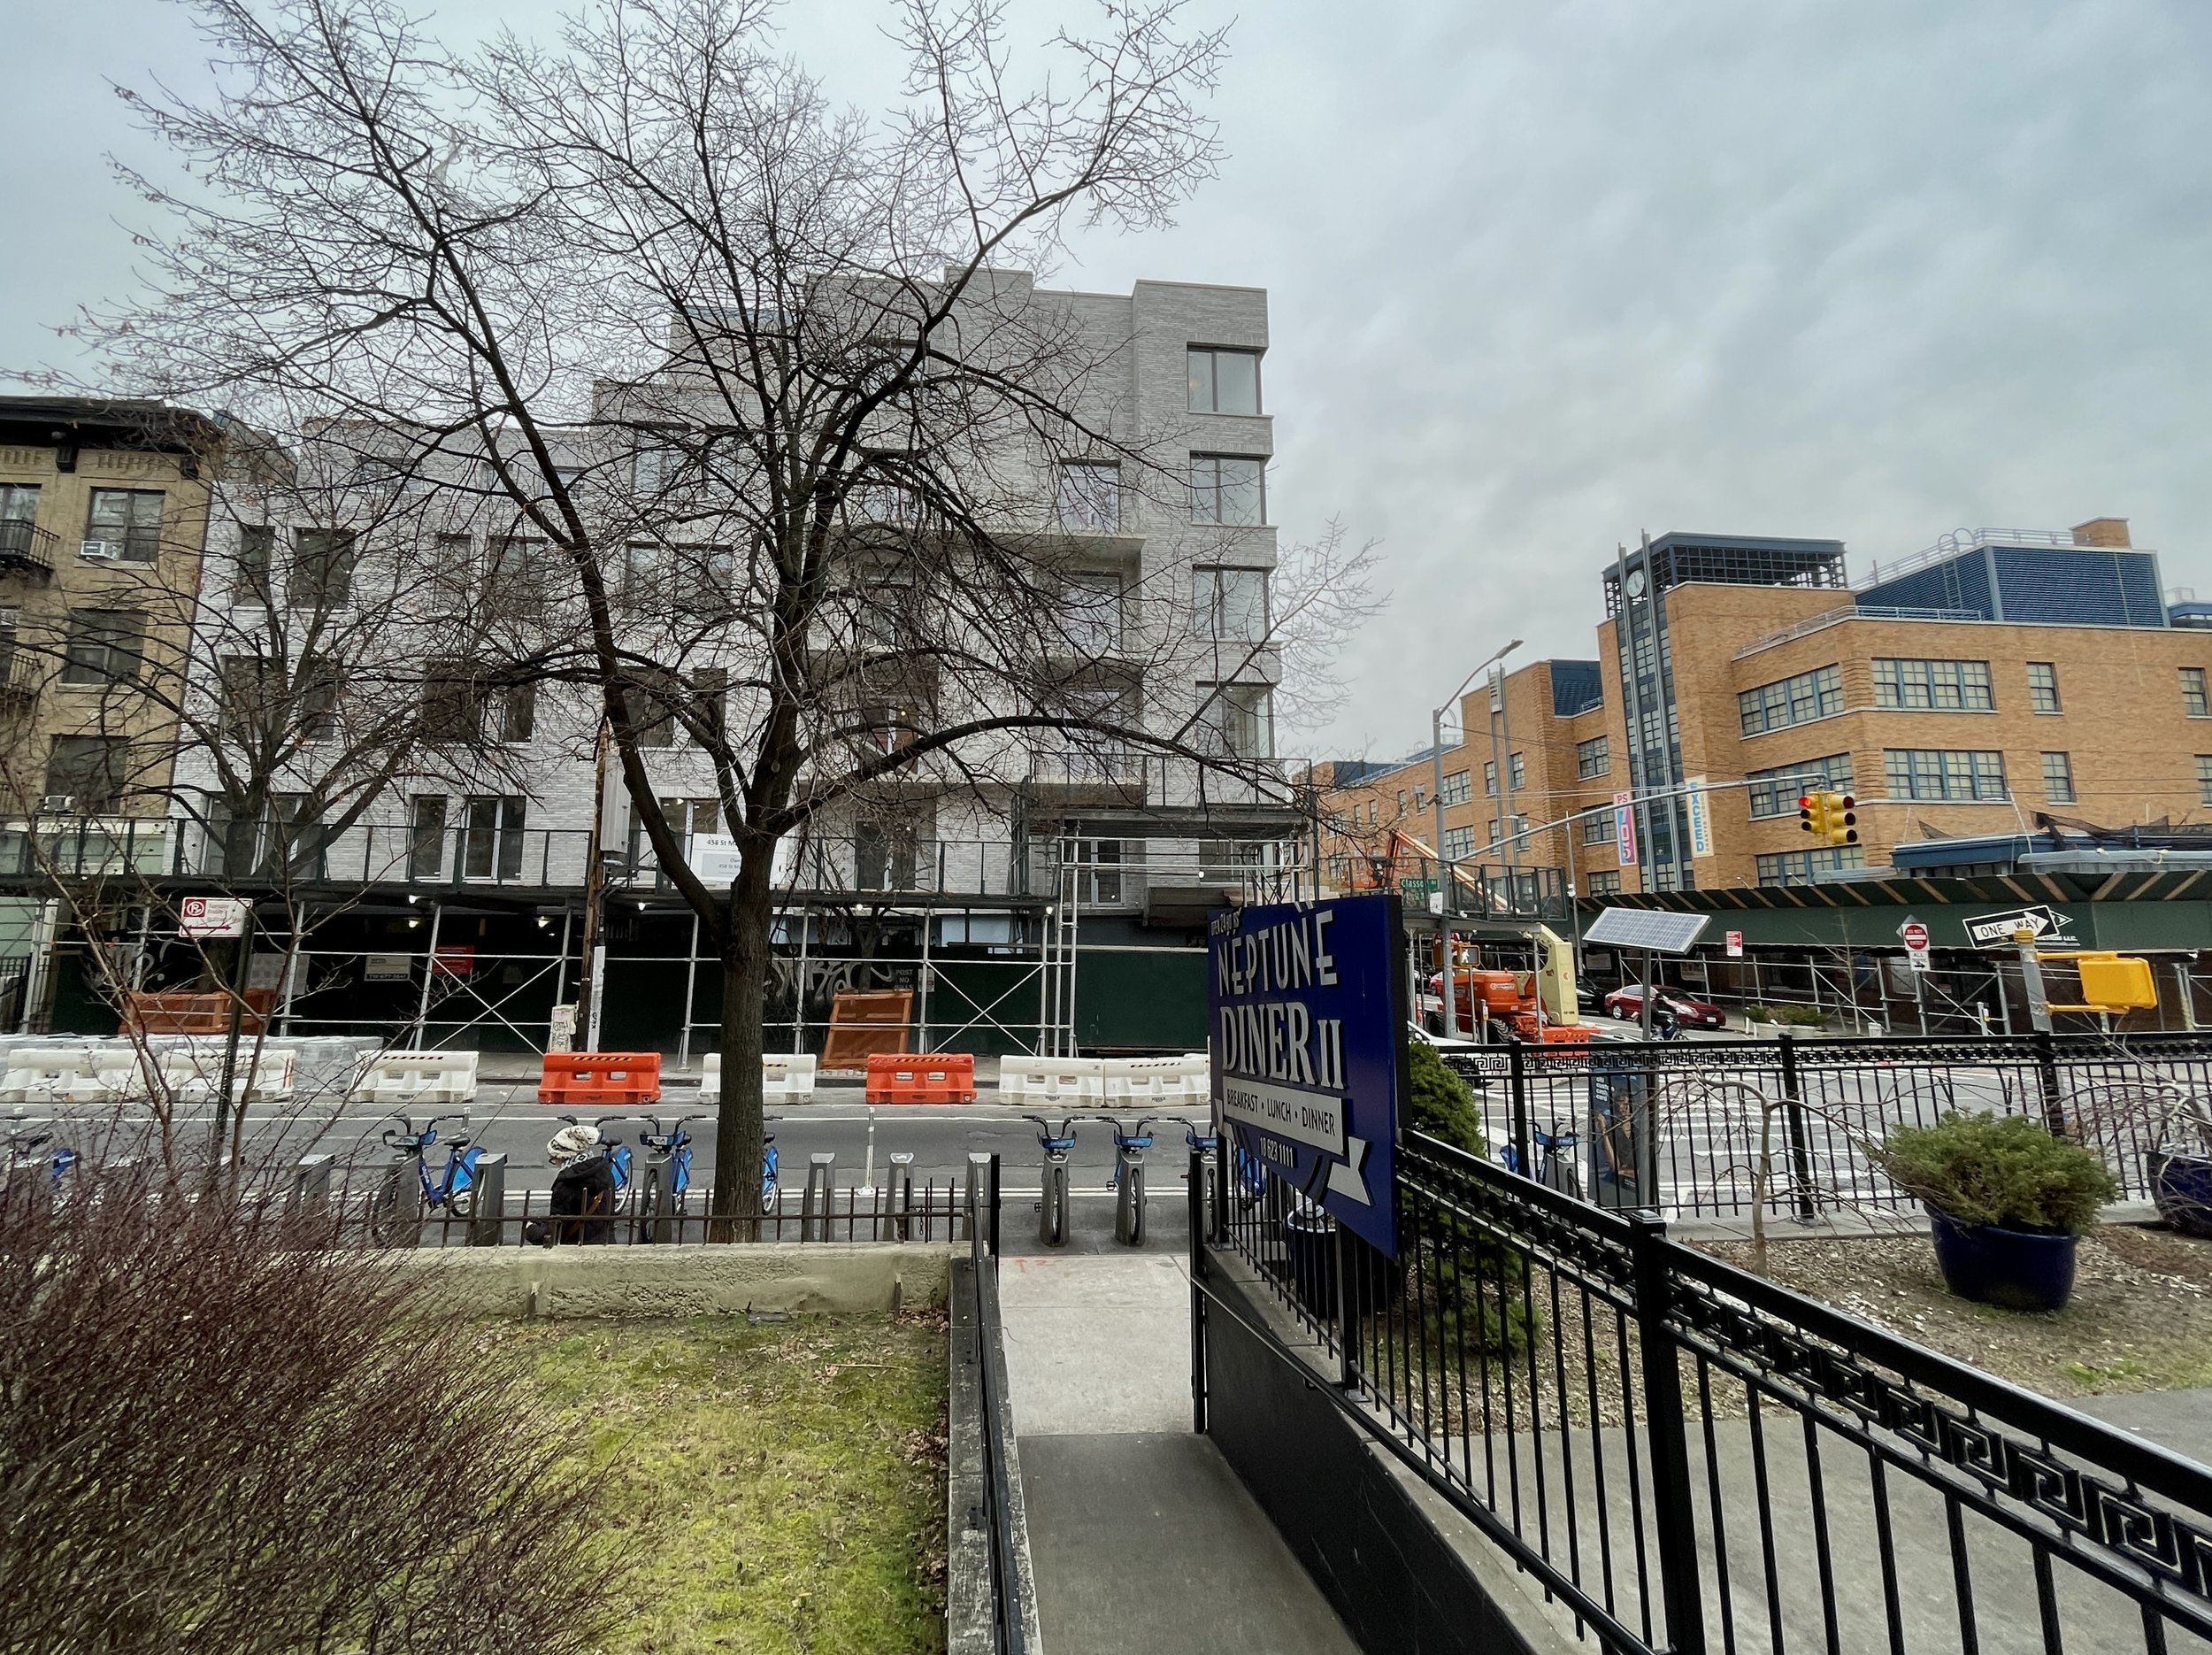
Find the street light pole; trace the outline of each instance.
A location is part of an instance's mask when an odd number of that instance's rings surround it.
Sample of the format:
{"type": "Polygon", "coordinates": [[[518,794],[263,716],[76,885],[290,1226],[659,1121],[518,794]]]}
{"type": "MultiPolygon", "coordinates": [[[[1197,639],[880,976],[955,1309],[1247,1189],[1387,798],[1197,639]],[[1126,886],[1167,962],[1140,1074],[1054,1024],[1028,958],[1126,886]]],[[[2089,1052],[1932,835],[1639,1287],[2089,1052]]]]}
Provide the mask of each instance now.
{"type": "MultiPolygon", "coordinates": [[[[1432,804],[1435,825],[1434,866],[1436,876],[1433,901],[1441,1002],[1444,1008],[1447,1033],[1456,1032],[1456,1000],[1448,941],[1448,904],[1453,885],[1452,866],[1445,853],[1445,804],[1442,795],[1442,718],[1479,676],[1521,646],[1522,640],[1514,639],[1474,668],[1442,705],[1432,711],[1432,804]]],[[[1462,746],[1466,744],[1463,720],[1462,746]]]]}

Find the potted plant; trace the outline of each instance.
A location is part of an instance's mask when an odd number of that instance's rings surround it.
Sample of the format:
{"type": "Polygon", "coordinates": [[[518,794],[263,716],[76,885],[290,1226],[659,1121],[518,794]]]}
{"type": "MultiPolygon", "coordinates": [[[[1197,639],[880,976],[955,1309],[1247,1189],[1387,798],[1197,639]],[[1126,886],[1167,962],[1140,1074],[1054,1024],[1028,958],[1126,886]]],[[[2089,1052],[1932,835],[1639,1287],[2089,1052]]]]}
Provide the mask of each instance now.
{"type": "Polygon", "coordinates": [[[2116,1181],[2093,1151],[2052,1134],[2038,1121],[2021,1116],[1953,1112],[1929,1127],[1897,1127],[1869,1154],[1897,1185],[1928,1205],[1938,1261],[1949,1290],[1962,1297],[2018,1310],[2054,1311],[2063,1306],[2071,1292],[2078,1239],[2095,1223],[2101,1207],[2120,1193],[2116,1181]]]}
{"type": "Polygon", "coordinates": [[[2154,1198],[2162,1220],[2189,1235],[2212,1236],[2212,1104],[2203,1098],[2176,1094],[2165,1112],[2161,1141],[2147,1159],[2154,1198]]]}

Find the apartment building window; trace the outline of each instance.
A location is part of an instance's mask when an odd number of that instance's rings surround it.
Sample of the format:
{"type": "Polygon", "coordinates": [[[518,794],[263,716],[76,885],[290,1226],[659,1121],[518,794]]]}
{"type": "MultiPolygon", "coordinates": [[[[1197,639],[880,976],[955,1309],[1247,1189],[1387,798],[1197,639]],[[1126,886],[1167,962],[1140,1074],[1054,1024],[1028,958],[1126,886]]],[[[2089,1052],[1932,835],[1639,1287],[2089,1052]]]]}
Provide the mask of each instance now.
{"type": "Polygon", "coordinates": [[[435,880],[442,876],[448,799],[444,795],[416,796],[411,802],[408,877],[411,880],[435,880]]]}
{"type": "Polygon", "coordinates": [[[70,798],[70,811],[78,815],[99,814],[113,810],[122,798],[127,774],[127,741],[119,737],[67,735],[53,738],[45,773],[45,795],[70,798]]]}
{"type": "Polygon", "coordinates": [[[1251,415],[1260,413],[1259,353],[1249,350],[1192,347],[1188,350],[1188,407],[1191,412],[1251,415]]]}
{"type": "Polygon", "coordinates": [[[1486,797],[1494,797],[1498,794],[1498,784],[1497,767],[1494,761],[1484,761],[1482,766],[1484,780],[1484,792],[1486,797]]]}
{"type": "Polygon", "coordinates": [[[1061,530],[1071,533],[1118,533],[1121,526],[1121,471],[1118,464],[1064,463],[1057,475],[1056,495],[1056,515],[1061,530]]]}
{"type": "Polygon", "coordinates": [[[1193,454],[1191,461],[1192,522],[1231,526],[1259,526],[1264,522],[1263,476],[1264,460],[1259,458],[1193,454]]]}
{"type": "Polygon", "coordinates": [[[1448,773],[1443,776],[1440,799],[1448,806],[1466,804],[1471,799],[1470,775],[1466,770],[1448,773]]]}
{"type": "Polygon", "coordinates": [[[483,596],[494,619],[529,618],[537,615],[543,607],[549,581],[546,539],[528,536],[494,536],[488,543],[483,596]]]}
{"type": "Polygon", "coordinates": [[[1750,817],[1754,820],[1795,813],[1799,798],[1809,789],[1819,788],[1847,792],[1855,789],[1852,756],[1847,751],[1805,760],[1795,764],[1748,773],[1746,777],[1750,817]]]}
{"type": "Polygon", "coordinates": [[[500,741],[508,744],[528,743],[534,737],[536,685],[527,682],[508,685],[499,697],[500,741]]]}
{"type": "Polygon", "coordinates": [[[1369,827],[1372,828],[1379,825],[1379,800],[1371,798],[1368,804],[1367,820],[1369,827]]]}
{"type": "Polygon", "coordinates": [[[1593,871],[1586,875],[1586,894],[1593,896],[1617,895],[1621,893],[1623,886],[1621,871],[1616,870],[1593,871]]]}
{"type": "Polygon", "coordinates": [[[1070,575],[1061,595],[1064,624],[1071,649],[1087,660],[1118,651],[1122,644],[1124,596],[1121,576],[1114,572],[1077,572],[1070,575]]]}
{"type": "Polygon", "coordinates": [[[1887,790],[1892,797],[1917,801],[2002,801],[2008,798],[2001,752],[1992,751],[1925,750],[1886,750],[1884,756],[1887,790]]]}
{"type": "Polygon", "coordinates": [[[104,544],[107,557],[148,563],[156,559],[159,550],[165,496],[160,490],[96,489],[91,491],[85,541],[104,544]]]}
{"type": "Polygon", "coordinates": [[[2025,665],[2032,711],[2037,713],[2059,713],[2062,708],[2055,663],[2030,662],[2025,665]]]}
{"type": "MultiPolygon", "coordinates": [[[[1226,685],[1218,687],[1201,686],[1202,693],[1213,692],[1214,698],[1208,713],[1212,743],[1222,756],[1257,760],[1272,757],[1271,689],[1264,685],[1226,685]]],[[[1400,795],[1402,814],[1404,796],[1400,795]]]]}
{"type": "Polygon", "coordinates": [[[1403,790],[1399,790],[1395,797],[1395,813],[1398,818],[1404,818],[1407,808],[1407,796],[1403,790]]]}
{"type": "Polygon", "coordinates": [[[303,742],[318,743],[332,741],[337,735],[337,709],[343,675],[336,661],[311,657],[303,661],[298,676],[298,730],[303,742]]]}
{"type": "Polygon", "coordinates": [[[239,528],[235,580],[232,597],[235,603],[266,604],[269,600],[273,575],[274,528],[269,525],[240,525],[239,528]]]}
{"type": "Polygon", "coordinates": [[[1617,819],[1615,812],[1609,806],[1591,812],[1582,818],[1580,835],[1582,843],[1588,845],[1614,843],[1617,840],[1617,819]]]}
{"type": "Polygon", "coordinates": [[[1761,855],[1755,857],[1756,882],[1763,886],[1812,883],[1816,875],[1864,866],[1863,850],[1858,845],[1761,855]]]}
{"type": "Polygon", "coordinates": [[[462,872],[465,878],[509,880],[518,878],[522,873],[526,801],[518,796],[470,796],[465,799],[462,872]]]}
{"type": "Polygon", "coordinates": [[[2070,753],[2045,751],[2040,756],[2044,797],[2047,803],[2071,804],[2077,802],[2070,753]]]}
{"type": "Polygon", "coordinates": [[[1443,836],[1444,857],[1452,860],[1464,860],[1471,855],[1474,848],[1472,829],[1469,826],[1447,828],[1443,836]]]}
{"type": "Polygon", "coordinates": [[[1839,666],[1830,665],[1739,693],[1740,730],[1747,735],[1786,727],[1841,712],[1843,698],[1839,666]]]}
{"type": "Polygon", "coordinates": [[[1509,776],[1510,788],[1517,791],[1526,788],[1525,753],[1513,753],[1509,756],[1509,776]]]}
{"type": "Polygon", "coordinates": [[[2200,803],[2212,805],[2212,755],[2195,755],[2194,762],[2200,789],[2200,803]]]}
{"type": "Polygon", "coordinates": [[[1586,780],[1601,777],[1609,774],[1609,738],[1601,735],[1576,744],[1577,779],[1586,780]]]}
{"type": "Polygon", "coordinates": [[[1986,661],[1878,658],[1871,663],[1877,707],[1891,709],[1957,711],[1988,711],[1993,706],[1989,665],[1986,661]]]}
{"type": "Polygon", "coordinates": [[[11,685],[16,682],[15,667],[19,645],[19,610],[13,607],[0,609],[0,686],[11,685]]]}
{"type": "Polygon", "coordinates": [[[350,580],[355,562],[355,535],[350,530],[326,529],[296,529],[286,600],[292,608],[320,611],[342,607],[349,602],[350,580]]]}
{"type": "Polygon", "coordinates": [[[2206,669],[2195,666],[2185,666],[2179,669],[2182,700],[2186,715],[2193,718],[2212,717],[2212,699],[2208,698],[2207,677],[2206,669]]]}
{"type": "Polygon", "coordinates": [[[482,735],[486,707],[485,692],[478,670],[468,661],[434,658],[426,664],[419,707],[421,739],[434,744],[462,744],[477,741],[482,735]]]}
{"type": "Polygon", "coordinates": [[[65,663],[60,675],[63,684],[83,686],[106,686],[135,681],[143,658],[145,615],[140,611],[97,609],[75,612],[72,616],[65,663]]]}
{"type": "Polygon", "coordinates": [[[660,495],[671,486],[680,470],[682,458],[681,450],[664,444],[642,444],[636,450],[633,463],[633,484],[637,494],[649,500],[660,495]]]}
{"type": "Polygon", "coordinates": [[[1203,567],[1194,570],[1194,611],[1200,634],[1219,641],[1256,642],[1267,638],[1269,628],[1269,571],[1258,568],[1203,567]]]}
{"type": "Polygon", "coordinates": [[[0,551],[24,553],[30,550],[35,538],[36,512],[40,491],[39,484],[0,484],[0,551]]]}

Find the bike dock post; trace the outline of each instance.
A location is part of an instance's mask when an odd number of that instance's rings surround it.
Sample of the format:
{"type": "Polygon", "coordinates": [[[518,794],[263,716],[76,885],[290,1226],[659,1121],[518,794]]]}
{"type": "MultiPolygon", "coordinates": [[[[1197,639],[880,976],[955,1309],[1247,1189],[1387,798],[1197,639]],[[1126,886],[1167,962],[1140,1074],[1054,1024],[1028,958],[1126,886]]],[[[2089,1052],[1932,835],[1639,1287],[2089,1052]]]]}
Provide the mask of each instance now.
{"type": "Polygon", "coordinates": [[[502,1243],[504,1220],[507,1158],[503,1151],[480,1155],[474,1168],[474,1201],[467,1224],[466,1245],[495,1248],[502,1243]]]}
{"type": "Polygon", "coordinates": [[[912,1166],[914,1156],[910,1151],[897,1151],[889,1156],[884,1208],[893,1218],[895,1239],[902,1242],[911,1239],[911,1212],[913,1189],[912,1166]]]}
{"type": "Polygon", "coordinates": [[[296,1163],[284,1205],[286,1214],[294,1216],[311,1212],[320,1214],[327,1208],[334,1158],[331,1153],[316,1153],[303,1156],[296,1163]]]}
{"type": "Polygon", "coordinates": [[[1141,1144],[1125,1142],[1117,1131],[1118,1182],[1115,1231],[1117,1243],[1128,1246],[1142,1246],[1146,1217],[1144,1150],[1141,1144]]]}
{"type": "Polygon", "coordinates": [[[1058,1247],[1066,1244],[1069,1237],[1068,1212],[1068,1163],[1064,1156],[1056,1156],[1048,1152],[1042,1164],[1038,1239],[1042,1245],[1058,1247]]]}
{"type": "Polygon", "coordinates": [[[831,1199],[833,1193],[834,1151],[813,1151],[810,1156],[802,1211],[802,1241],[826,1241],[829,1239],[831,1199]]]}

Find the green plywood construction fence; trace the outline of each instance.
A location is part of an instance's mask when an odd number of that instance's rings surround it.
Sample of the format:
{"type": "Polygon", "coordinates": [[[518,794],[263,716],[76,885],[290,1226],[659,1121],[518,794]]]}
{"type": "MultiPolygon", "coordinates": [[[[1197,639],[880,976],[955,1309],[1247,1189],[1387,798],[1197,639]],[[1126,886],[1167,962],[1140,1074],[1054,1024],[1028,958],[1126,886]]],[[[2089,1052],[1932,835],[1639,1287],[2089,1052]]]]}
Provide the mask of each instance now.
{"type": "Polygon", "coordinates": [[[1081,951],[1078,957],[1076,1012],[1078,1043],[1080,1049],[1195,1051],[1205,1045],[1207,1009],[1206,953],[1202,950],[1145,950],[1141,951],[1081,951]]]}

